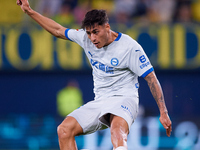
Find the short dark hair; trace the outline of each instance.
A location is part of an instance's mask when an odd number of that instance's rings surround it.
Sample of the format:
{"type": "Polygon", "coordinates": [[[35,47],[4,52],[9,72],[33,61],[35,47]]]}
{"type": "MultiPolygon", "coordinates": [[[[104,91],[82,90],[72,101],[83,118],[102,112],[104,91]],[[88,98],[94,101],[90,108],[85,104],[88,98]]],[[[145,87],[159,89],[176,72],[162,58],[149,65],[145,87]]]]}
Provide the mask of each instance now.
{"type": "Polygon", "coordinates": [[[102,25],[106,23],[108,23],[109,20],[107,14],[105,10],[99,9],[101,10],[95,9],[92,10],[87,12],[83,21],[82,22],[82,26],[81,26],[83,29],[87,27],[91,27],[95,25],[95,24],[102,25]]]}

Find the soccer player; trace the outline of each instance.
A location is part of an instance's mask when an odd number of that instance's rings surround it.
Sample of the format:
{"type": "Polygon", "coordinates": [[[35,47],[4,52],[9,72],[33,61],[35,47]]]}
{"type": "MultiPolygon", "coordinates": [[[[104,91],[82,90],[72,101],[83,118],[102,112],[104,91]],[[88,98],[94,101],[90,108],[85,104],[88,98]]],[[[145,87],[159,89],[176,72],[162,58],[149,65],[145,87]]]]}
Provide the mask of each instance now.
{"type": "Polygon", "coordinates": [[[17,0],[17,3],[23,11],[49,32],[56,37],[75,42],[83,48],[91,64],[93,72],[94,88],[95,97],[93,101],[89,102],[78,109],[69,114],[58,127],[59,146],[61,150],[76,150],[77,148],[75,140],[75,136],[83,134],[87,134],[109,127],[111,134],[111,139],[114,150],[127,150],[127,137],[131,126],[136,118],[138,111],[138,102],[139,104],[138,93],[139,84],[138,81],[138,76],[143,77],[147,82],[151,92],[157,103],[160,113],[160,121],[166,130],[167,136],[170,136],[172,130],[171,123],[165,103],[162,90],[153,68],[142,47],[137,42],[127,35],[119,32],[115,32],[111,30],[106,12],[103,10],[92,10],[87,13],[82,23],[82,29],[78,30],[70,29],[64,27],[50,19],[43,16],[30,8],[28,0],[17,0]]]}

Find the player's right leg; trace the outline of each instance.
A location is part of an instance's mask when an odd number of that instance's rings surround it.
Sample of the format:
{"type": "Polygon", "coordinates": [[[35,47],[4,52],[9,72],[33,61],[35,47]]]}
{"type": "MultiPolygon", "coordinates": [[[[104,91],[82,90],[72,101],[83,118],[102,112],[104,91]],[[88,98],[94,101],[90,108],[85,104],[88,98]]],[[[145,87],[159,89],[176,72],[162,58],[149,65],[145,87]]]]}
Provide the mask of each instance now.
{"type": "Polygon", "coordinates": [[[75,118],[74,118],[70,116],[66,117],[68,118],[65,118],[63,122],[59,125],[57,129],[59,141],[60,150],[77,150],[77,148],[75,138],[76,135],[79,135],[83,133],[83,129],[82,128],[75,118]]]}

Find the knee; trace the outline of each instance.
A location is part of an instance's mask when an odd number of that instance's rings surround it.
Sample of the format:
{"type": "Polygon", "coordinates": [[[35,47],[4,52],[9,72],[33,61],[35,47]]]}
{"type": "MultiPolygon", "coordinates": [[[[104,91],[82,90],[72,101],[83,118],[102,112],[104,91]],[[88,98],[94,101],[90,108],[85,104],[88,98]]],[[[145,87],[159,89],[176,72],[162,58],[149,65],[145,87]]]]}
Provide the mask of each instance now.
{"type": "Polygon", "coordinates": [[[119,141],[117,142],[122,141],[126,143],[127,141],[127,135],[129,134],[122,129],[118,128],[113,128],[111,131],[111,136],[112,140],[116,141],[115,142],[119,141]]]}
{"type": "Polygon", "coordinates": [[[82,128],[76,120],[76,119],[72,117],[68,117],[58,126],[57,131],[57,132],[59,139],[66,139],[73,138],[77,135],[79,135],[83,133],[83,132],[82,128]]]}
{"type": "Polygon", "coordinates": [[[69,125],[62,126],[64,125],[60,124],[57,128],[57,132],[59,139],[67,139],[73,137],[73,131],[70,127],[69,125]]]}

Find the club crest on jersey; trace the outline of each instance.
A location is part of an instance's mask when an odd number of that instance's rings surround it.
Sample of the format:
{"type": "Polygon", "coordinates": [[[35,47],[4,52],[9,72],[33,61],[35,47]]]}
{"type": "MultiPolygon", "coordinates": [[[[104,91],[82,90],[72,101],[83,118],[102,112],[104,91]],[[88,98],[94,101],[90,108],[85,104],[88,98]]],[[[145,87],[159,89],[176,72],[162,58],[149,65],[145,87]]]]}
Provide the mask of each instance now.
{"type": "Polygon", "coordinates": [[[111,60],[111,64],[112,66],[116,66],[120,63],[119,62],[117,58],[112,58],[111,60]]]}

